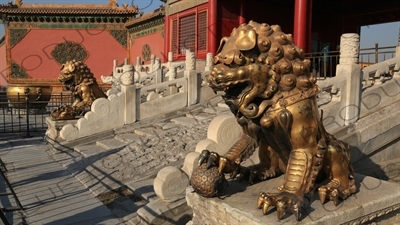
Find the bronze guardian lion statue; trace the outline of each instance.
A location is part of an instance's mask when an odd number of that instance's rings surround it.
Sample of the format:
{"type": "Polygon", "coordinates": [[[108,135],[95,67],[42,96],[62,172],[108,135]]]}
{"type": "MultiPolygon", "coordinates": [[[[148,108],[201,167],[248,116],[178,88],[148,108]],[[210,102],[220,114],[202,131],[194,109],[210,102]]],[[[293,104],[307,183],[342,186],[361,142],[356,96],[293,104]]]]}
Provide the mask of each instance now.
{"type": "MultiPolygon", "coordinates": [[[[323,126],[316,101],[316,96],[320,90],[316,83],[316,78],[310,72],[310,61],[303,56],[303,50],[293,43],[292,36],[282,32],[280,27],[276,25],[271,26],[251,21],[233,30],[230,36],[222,39],[214,60],[214,66],[208,78],[210,87],[215,91],[225,91],[224,98],[243,130],[241,137],[233,145],[226,154],[222,155],[204,149],[199,158],[199,166],[192,175],[192,185],[195,191],[201,195],[210,197],[218,191],[217,185],[209,187],[199,179],[207,169],[217,168],[216,172],[221,178],[226,173],[230,173],[232,178],[246,170],[251,184],[255,178],[263,180],[285,173],[284,183],[278,189],[278,193],[274,194],[261,192],[257,200],[257,205],[265,215],[269,207],[277,207],[278,219],[281,219],[287,209],[292,211],[298,221],[300,219],[304,195],[317,188],[322,205],[328,199],[333,201],[337,205],[340,199],[345,199],[356,192],[356,188],[353,169],[350,163],[350,155],[349,146],[327,133],[323,126]],[[240,164],[251,156],[258,146],[260,163],[247,168],[241,168],[240,164]]],[[[216,183],[224,183],[217,180],[216,183]]]]}

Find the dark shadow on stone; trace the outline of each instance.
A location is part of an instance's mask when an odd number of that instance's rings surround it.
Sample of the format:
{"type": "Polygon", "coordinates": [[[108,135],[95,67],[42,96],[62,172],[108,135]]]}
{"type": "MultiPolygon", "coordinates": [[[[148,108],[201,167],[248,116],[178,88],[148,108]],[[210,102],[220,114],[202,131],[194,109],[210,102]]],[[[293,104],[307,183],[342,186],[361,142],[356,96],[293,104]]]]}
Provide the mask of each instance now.
{"type": "Polygon", "coordinates": [[[355,172],[361,174],[377,178],[378,179],[385,180],[385,181],[389,180],[389,178],[383,168],[379,165],[374,162],[370,159],[371,156],[378,153],[379,152],[384,151],[384,147],[381,148],[372,152],[372,154],[367,155],[357,146],[351,146],[351,152],[352,154],[351,161],[355,172]]]}

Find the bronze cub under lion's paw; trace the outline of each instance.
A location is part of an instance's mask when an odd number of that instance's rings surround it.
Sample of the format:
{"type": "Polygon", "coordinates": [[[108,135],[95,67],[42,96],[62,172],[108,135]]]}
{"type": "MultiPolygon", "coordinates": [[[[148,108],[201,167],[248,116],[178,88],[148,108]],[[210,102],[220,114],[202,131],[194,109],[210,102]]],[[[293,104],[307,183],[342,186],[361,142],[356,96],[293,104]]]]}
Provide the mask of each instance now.
{"type": "Polygon", "coordinates": [[[224,98],[243,130],[243,134],[225,155],[220,155],[206,150],[200,155],[199,164],[206,163],[208,167],[217,166],[219,174],[231,173],[233,178],[238,174],[240,163],[247,159],[254,152],[255,148],[259,147],[260,164],[249,168],[250,179],[258,178],[262,180],[285,173],[285,180],[278,193],[261,193],[256,197],[257,205],[266,214],[269,207],[277,206],[278,218],[281,219],[286,210],[291,210],[297,219],[301,219],[301,211],[303,204],[303,196],[315,188],[316,183],[323,182],[318,191],[322,204],[327,198],[337,204],[340,199],[345,199],[356,190],[350,158],[349,147],[326,132],[321,122],[316,101],[316,96],[320,91],[316,83],[316,79],[310,72],[310,61],[304,58],[302,49],[293,44],[292,36],[282,32],[279,26],[275,25],[271,26],[251,21],[233,30],[230,36],[223,38],[214,60],[215,65],[208,79],[211,88],[217,91],[225,91],[224,98]]]}

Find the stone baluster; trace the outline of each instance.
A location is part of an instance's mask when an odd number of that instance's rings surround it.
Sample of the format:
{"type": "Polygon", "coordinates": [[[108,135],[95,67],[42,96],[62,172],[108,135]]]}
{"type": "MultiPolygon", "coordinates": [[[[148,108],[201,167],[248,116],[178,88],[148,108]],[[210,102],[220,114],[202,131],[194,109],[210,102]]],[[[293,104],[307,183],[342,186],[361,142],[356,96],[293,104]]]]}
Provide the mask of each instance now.
{"type": "Polygon", "coordinates": [[[185,65],[186,69],[184,70],[189,71],[191,71],[196,69],[196,62],[195,53],[190,51],[191,50],[186,50],[186,56],[185,65]]]}
{"type": "Polygon", "coordinates": [[[358,63],[359,53],[359,35],[355,33],[346,33],[341,36],[340,51],[340,62],[337,66],[336,75],[338,77],[345,77],[347,81],[346,86],[341,94],[343,98],[340,112],[341,113],[341,117],[344,121],[344,125],[348,125],[358,120],[360,112],[360,102],[361,96],[362,78],[363,78],[361,69],[358,63]]]}
{"type": "Polygon", "coordinates": [[[195,104],[199,101],[199,97],[201,86],[201,80],[200,73],[195,72],[196,66],[196,61],[195,54],[194,52],[190,52],[190,50],[186,50],[186,55],[185,68],[184,75],[188,80],[188,89],[187,87],[188,93],[188,106],[195,104]]]}
{"type": "Polygon", "coordinates": [[[155,63],[155,59],[156,59],[154,54],[151,54],[150,64],[149,67],[151,68],[149,68],[151,71],[148,72],[153,72],[153,70],[152,70],[154,65],[155,63]]]}
{"type": "Polygon", "coordinates": [[[124,85],[131,85],[135,83],[136,81],[134,77],[134,69],[132,65],[127,63],[129,62],[128,61],[125,57],[124,64],[122,67],[122,73],[120,79],[121,84],[124,85]]]}
{"type": "Polygon", "coordinates": [[[134,123],[138,118],[140,107],[140,88],[136,88],[136,85],[132,84],[130,85],[121,85],[121,91],[124,95],[125,93],[124,103],[125,107],[124,108],[124,123],[127,124],[134,123]]]}
{"type": "Polygon", "coordinates": [[[141,62],[141,58],[138,56],[136,59],[136,69],[135,67],[136,71],[141,72],[142,65],[141,62]]]}
{"type": "Polygon", "coordinates": [[[176,79],[177,73],[177,68],[172,66],[170,66],[168,71],[166,75],[166,76],[170,82],[171,79],[172,80],[176,79]]]}
{"type": "Polygon", "coordinates": [[[117,63],[118,63],[116,59],[114,60],[113,61],[113,75],[115,78],[116,74],[117,70],[116,72],[117,67],[117,63]]]}
{"type": "Polygon", "coordinates": [[[207,53],[206,56],[206,60],[205,71],[211,71],[213,64],[213,54],[211,53],[207,53]]]}
{"type": "Polygon", "coordinates": [[[168,52],[168,60],[167,67],[170,67],[172,65],[173,59],[173,52],[168,52]]]}
{"type": "MultiPolygon", "coordinates": [[[[169,81],[174,80],[176,79],[177,75],[177,68],[172,66],[172,64],[169,68],[169,70],[166,75],[169,81]]],[[[174,94],[178,92],[178,87],[177,89],[176,85],[173,85],[169,87],[169,91],[170,95],[173,94],[174,94]]]]}
{"type": "MultiPolygon", "coordinates": [[[[395,64],[394,70],[393,77],[400,77],[400,62],[399,62],[395,64]]],[[[399,57],[400,57],[400,37],[399,39],[399,44],[396,48],[396,55],[394,56],[399,57]]]]}
{"type": "Polygon", "coordinates": [[[155,82],[157,83],[161,83],[163,82],[162,69],[161,64],[161,60],[158,58],[157,58],[154,60],[153,71],[154,72],[156,73],[156,77],[155,82]]]}

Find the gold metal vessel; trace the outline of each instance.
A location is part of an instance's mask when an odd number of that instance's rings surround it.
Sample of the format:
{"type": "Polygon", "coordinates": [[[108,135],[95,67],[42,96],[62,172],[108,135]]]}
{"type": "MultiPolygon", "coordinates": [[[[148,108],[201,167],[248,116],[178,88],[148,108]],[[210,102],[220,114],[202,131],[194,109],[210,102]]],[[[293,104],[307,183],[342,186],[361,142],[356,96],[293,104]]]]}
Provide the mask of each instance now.
{"type": "Polygon", "coordinates": [[[33,84],[8,84],[6,94],[8,99],[10,103],[10,107],[21,109],[26,109],[26,97],[29,101],[29,108],[45,108],[47,105],[51,97],[52,89],[51,85],[33,84]]]}

